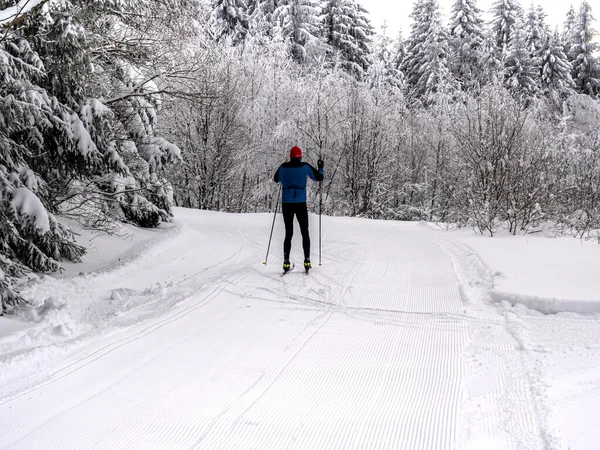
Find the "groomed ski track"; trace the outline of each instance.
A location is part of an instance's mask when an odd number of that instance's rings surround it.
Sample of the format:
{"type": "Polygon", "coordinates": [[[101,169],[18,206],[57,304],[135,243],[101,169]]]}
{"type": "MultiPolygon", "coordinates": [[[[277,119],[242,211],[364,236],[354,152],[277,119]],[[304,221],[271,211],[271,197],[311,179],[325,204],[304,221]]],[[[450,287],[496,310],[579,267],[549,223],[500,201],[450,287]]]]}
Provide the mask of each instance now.
{"type": "MultiPolygon", "coordinates": [[[[51,350],[46,364],[5,385],[0,389],[0,449],[305,449],[531,449],[551,448],[551,440],[539,418],[544,412],[533,396],[532,368],[519,355],[519,344],[505,318],[490,308],[472,305],[460,284],[450,246],[422,225],[324,217],[323,266],[318,268],[317,220],[311,218],[314,268],[307,277],[301,269],[280,278],[282,225],[278,219],[269,265],[262,265],[269,223],[268,215],[228,215],[177,209],[179,229],[164,240],[114,269],[85,277],[41,282],[39,296],[45,288],[73,303],[73,313],[95,324],[92,330],[51,350]]],[[[301,261],[299,239],[296,235],[292,257],[301,261]]]]}

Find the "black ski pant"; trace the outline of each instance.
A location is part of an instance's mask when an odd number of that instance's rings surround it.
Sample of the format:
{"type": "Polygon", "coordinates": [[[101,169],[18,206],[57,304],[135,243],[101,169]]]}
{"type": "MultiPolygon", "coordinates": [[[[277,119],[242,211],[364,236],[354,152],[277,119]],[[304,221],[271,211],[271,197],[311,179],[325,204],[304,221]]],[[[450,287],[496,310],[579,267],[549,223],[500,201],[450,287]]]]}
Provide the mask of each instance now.
{"type": "Polygon", "coordinates": [[[282,203],[282,211],[285,227],[284,252],[284,260],[288,262],[291,249],[291,245],[293,234],[293,223],[294,215],[296,216],[301,229],[303,247],[305,259],[310,259],[310,253],[309,221],[307,205],[304,201],[303,203],[282,203]]]}

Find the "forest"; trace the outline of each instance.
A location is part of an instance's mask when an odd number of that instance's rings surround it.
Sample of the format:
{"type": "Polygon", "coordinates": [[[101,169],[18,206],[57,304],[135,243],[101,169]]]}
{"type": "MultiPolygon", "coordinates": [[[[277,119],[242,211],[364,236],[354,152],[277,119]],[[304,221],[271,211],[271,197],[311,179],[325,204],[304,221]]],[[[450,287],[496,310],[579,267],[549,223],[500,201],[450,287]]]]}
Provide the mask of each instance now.
{"type": "Polygon", "coordinates": [[[59,272],[61,260],[78,261],[85,253],[64,218],[101,232],[115,233],[123,222],[151,228],[172,220],[174,206],[243,213],[275,211],[278,191],[271,178],[294,144],[303,148],[306,161],[325,160],[325,183],[310,192],[309,204],[315,212],[322,196],[324,214],[384,219],[439,222],[452,227],[469,227],[491,236],[502,230],[515,234],[542,232],[600,240],[600,57],[596,25],[589,2],[566,7],[564,24],[549,24],[542,6],[523,7],[517,0],[496,0],[485,19],[475,0],[455,0],[449,19],[443,18],[437,0],[415,0],[410,31],[393,37],[371,25],[366,8],[354,0],[0,0],[0,313],[8,312],[22,301],[17,284],[27,272],[59,272]]]}

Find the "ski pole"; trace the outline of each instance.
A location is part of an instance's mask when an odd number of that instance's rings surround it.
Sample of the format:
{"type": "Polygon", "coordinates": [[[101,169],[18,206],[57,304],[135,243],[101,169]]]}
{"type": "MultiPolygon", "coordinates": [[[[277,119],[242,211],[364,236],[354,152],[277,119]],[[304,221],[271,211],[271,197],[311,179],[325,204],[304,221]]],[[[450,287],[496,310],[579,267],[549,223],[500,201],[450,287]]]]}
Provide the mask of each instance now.
{"type": "Polygon", "coordinates": [[[319,266],[322,266],[322,254],[321,235],[321,226],[322,204],[322,181],[319,185],[319,266]]]}
{"type": "Polygon", "coordinates": [[[281,186],[283,185],[280,185],[280,191],[279,191],[277,200],[276,207],[274,214],[271,231],[266,255],[265,260],[263,264],[266,265],[267,263],[270,247],[274,228],[276,217],[276,216],[278,209],[279,201],[281,197],[281,186]]]}

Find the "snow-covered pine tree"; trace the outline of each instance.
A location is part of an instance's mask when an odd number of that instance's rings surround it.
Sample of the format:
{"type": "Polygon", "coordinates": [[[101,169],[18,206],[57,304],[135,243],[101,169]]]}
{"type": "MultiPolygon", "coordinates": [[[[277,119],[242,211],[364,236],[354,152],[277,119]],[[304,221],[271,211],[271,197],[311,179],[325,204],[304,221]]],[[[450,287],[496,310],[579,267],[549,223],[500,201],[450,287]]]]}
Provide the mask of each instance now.
{"type": "Polygon", "coordinates": [[[549,37],[552,33],[550,26],[548,24],[547,20],[548,16],[544,8],[541,4],[540,4],[536,6],[536,11],[539,21],[540,26],[544,34],[549,37]]]}
{"type": "Polygon", "coordinates": [[[511,91],[529,95],[533,95],[537,90],[536,78],[538,77],[538,71],[534,60],[532,57],[528,47],[528,40],[524,25],[521,20],[517,20],[510,40],[505,59],[506,79],[506,84],[511,91]]]}
{"type": "Polygon", "coordinates": [[[366,11],[354,0],[327,0],[324,4],[322,18],[322,29],[323,37],[331,52],[338,55],[343,69],[360,80],[371,63],[371,50],[369,45],[374,32],[372,27],[366,16],[366,11]]]}
{"type": "Polygon", "coordinates": [[[454,76],[463,87],[467,88],[472,84],[476,83],[476,79],[480,72],[481,52],[481,48],[484,40],[483,27],[483,20],[481,16],[481,11],[476,4],[476,0],[455,0],[451,11],[449,32],[451,51],[450,65],[454,76]]]}
{"type": "Polygon", "coordinates": [[[42,272],[59,270],[58,263],[62,258],[77,262],[85,250],[72,242],[72,234],[59,224],[48,209],[55,203],[43,178],[31,168],[29,164],[44,157],[47,152],[58,151],[60,164],[56,163],[55,172],[64,174],[75,173],[79,165],[94,165],[101,162],[101,155],[93,143],[78,117],[70,108],[48,93],[43,87],[47,72],[39,56],[19,33],[4,30],[0,43],[0,77],[3,81],[0,87],[0,303],[0,314],[22,300],[13,287],[13,281],[30,269],[42,272]]]}
{"type": "Polygon", "coordinates": [[[394,49],[395,45],[394,41],[386,34],[387,28],[384,24],[382,32],[375,36],[373,43],[373,48],[372,52],[373,58],[373,64],[369,67],[368,76],[371,86],[378,87],[382,85],[387,85],[401,90],[403,86],[403,74],[397,67],[395,57],[396,57],[394,49]]]}
{"type": "Polygon", "coordinates": [[[114,125],[114,119],[107,107],[95,98],[90,98],[93,68],[89,43],[85,29],[69,10],[51,10],[41,17],[34,16],[27,18],[21,31],[25,37],[33,43],[32,47],[39,56],[44,65],[45,74],[36,83],[68,110],[68,116],[63,119],[71,124],[70,141],[63,138],[58,138],[52,130],[43,136],[43,151],[36,157],[29,160],[28,164],[44,181],[48,197],[53,202],[48,205],[53,213],[61,210],[61,203],[71,195],[73,186],[77,184],[77,190],[84,191],[89,189],[97,192],[92,180],[97,178],[101,179],[116,173],[124,175],[129,172],[117,150],[112,129],[114,125]],[[87,184],[87,188],[81,188],[87,184]]]}
{"type": "Polygon", "coordinates": [[[407,53],[406,43],[404,38],[402,29],[400,29],[396,38],[393,44],[392,51],[392,58],[393,64],[395,69],[400,70],[403,62],[406,57],[407,53]]]}
{"type": "Polygon", "coordinates": [[[245,0],[214,0],[214,9],[217,21],[221,25],[222,31],[218,38],[226,36],[231,36],[234,43],[238,43],[244,40],[249,28],[248,11],[248,6],[245,0]]]}
{"type": "Polygon", "coordinates": [[[477,76],[477,84],[480,86],[484,86],[491,82],[497,82],[501,72],[503,72],[503,63],[502,56],[497,52],[497,48],[495,42],[495,38],[492,34],[491,30],[487,30],[484,36],[484,40],[481,47],[479,67],[480,67],[480,72],[477,76]]]}
{"type": "Polygon", "coordinates": [[[448,41],[448,34],[441,22],[441,14],[437,0],[418,0],[415,4],[411,15],[413,22],[409,39],[407,55],[402,64],[402,69],[407,81],[409,91],[412,96],[421,98],[428,102],[434,101],[438,96],[451,90],[451,79],[448,67],[449,46],[448,41]]]}
{"type": "Polygon", "coordinates": [[[522,17],[522,9],[517,0],[497,0],[492,4],[491,11],[492,18],[491,23],[491,31],[493,36],[497,58],[502,59],[508,52],[508,48],[514,32],[517,25],[517,21],[522,17]]]}
{"type": "Polygon", "coordinates": [[[571,74],[571,66],[566,55],[563,50],[563,46],[560,39],[560,35],[558,29],[548,39],[542,54],[541,67],[541,81],[543,91],[547,94],[554,92],[561,94],[567,94],[573,91],[574,85],[571,74]]]}
{"type": "Polygon", "coordinates": [[[318,43],[319,27],[320,22],[319,19],[320,10],[316,0],[278,0],[276,9],[273,13],[273,20],[275,25],[281,28],[283,37],[290,43],[292,55],[296,61],[305,62],[309,56],[308,47],[312,44],[318,43]]]}
{"type": "Polygon", "coordinates": [[[274,28],[273,15],[277,5],[277,0],[252,0],[248,5],[248,19],[250,31],[254,34],[260,34],[272,38],[274,35],[273,26],[274,28]]]}
{"type": "Polygon", "coordinates": [[[542,61],[543,54],[548,42],[548,32],[547,27],[544,21],[545,14],[541,8],[542,7],[534,7],[532,3],[526,15],[525,22],[525,31],[526,47],[528,48],[532,63],[535,68],[535,76],[534,81],[539,84],[541,75],[542,61]]]}
{"type": "Polygon", "coordinates": [[[566,16],[561,37],[567,51],[567,56],[570,49],[571,44],[570,40],[572,39],[575,25],[577,17],[577,14],[573,4],[571,4],[566,16]]]}
{"type": "Polygon", "coordinates": [[[354,63],[359,65],[365,70],[368,68],[372,61],[371,48],[373,36],[375,35],[375,31],[368,17],[369,15],[368,11],[359,3],[355,0],[354,1],[355,9],[355,25],[352,31],[352,35],[354,36],[359,51],[357,51],[354,63]]]}
{"type": "Polygon", "coordinates": [[[153,0],[140,4],[126,0],[120,0],[121,11],[115,9],[110,0],[104,0],[93,6],[81,4],[74,5],[73,15],[82,18],[87,34],[90,48],[96,49],[94,65],[103,69],[90,74],[94,89],[91,93],[111,116],[111,145],[115,147],[127,166],[127,174],[116,174],[93,181],[99,190],[111,196],[111,204],[118,206],[107,211],[119,218],[144,226],[157,226],[161,221],[168,220],[171,213],[170,185],[163,176],[164,166],[180,159],[180,153],[177,147],[160,136],[157,130],[158,116],[163,100],[163,88],[158,87],[160,82],[166,90],[177,90],[168,85],[171,72],[184,69],[172,46],[180,45],[180,41],[195,32],[192,26],[186,25],[186,20],[194,21],[195,7],[191,4],[187,10],[178,0],[161,1],[153,0]],[[180,20],[173,23],[169,21],[170,11],[178,8],[180,20]],[[135,8],[136,14],[130,14],[135,8]]]}
{"type": "Polygon", "coordinates": [[[600,60],[595,55],[599,47],[594,38],[598,32],[593,27],[594,19],[589,3],[584,1],[581,6],[572,30],[571,38],[572,40],[569,55],[571,59],[572,71],[572,77],[578,91],[594,97],[600,93],[600,60]]]}

